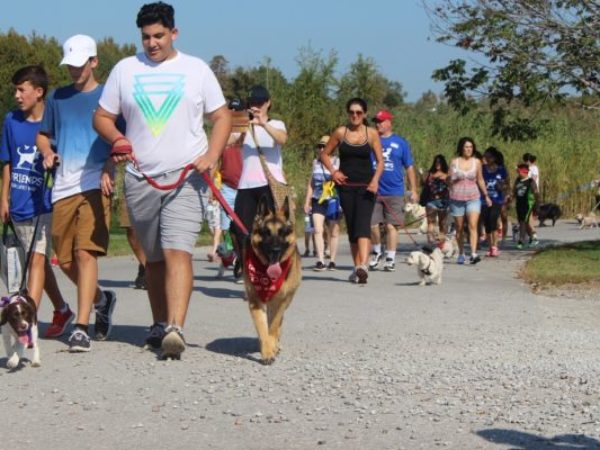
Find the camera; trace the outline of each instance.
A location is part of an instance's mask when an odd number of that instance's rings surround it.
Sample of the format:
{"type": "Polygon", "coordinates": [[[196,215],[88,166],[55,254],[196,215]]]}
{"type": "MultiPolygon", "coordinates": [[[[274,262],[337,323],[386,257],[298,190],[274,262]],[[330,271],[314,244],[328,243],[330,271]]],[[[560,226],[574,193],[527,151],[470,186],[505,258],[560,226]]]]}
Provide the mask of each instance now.
{"type": "Polygon", "coordinates": [[[254,114],[252,112],[248,112],[248,117],[250,121],[254,119],[254,114]]]}

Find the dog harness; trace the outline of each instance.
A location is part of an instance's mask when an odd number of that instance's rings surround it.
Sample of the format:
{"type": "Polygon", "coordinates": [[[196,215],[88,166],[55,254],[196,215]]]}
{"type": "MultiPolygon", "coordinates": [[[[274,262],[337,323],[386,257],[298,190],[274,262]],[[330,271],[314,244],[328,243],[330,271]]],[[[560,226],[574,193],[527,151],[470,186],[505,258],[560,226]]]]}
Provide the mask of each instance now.
{"type": "MultiPolygon", "coordinates": [[[[2,297],[0,300],[0,308],[4,308],[12,304],[21,302],[22,303],[26,303],[25,299],[21,296],[17,294],[10,297],[2,297]]],[[[30,325],[25,333],[18,333],[14,330],[18,337],[19,342],[20,342],[24,345],[29,346],[33,341],[31,326],[30,325]]]]}
{"type": "Polygon", "coordinates": [[[427,268],[419,270],[425,275],[430,276],[432,275],[432,274],[430,270],[431,264],[433,260],[430,255],[429,257],[428,255],[429,259],[429,263],[427,267],[427,268]]]}
{"type": "Polygon", "coordinates": [[[284,261],[275,265],[267,266],[261,262],[251,247],[249,245],[246,253],[245,264],[246,272],[250,281],[254,287],[262,302],[267,303],[280,289],[290,270],[292,261],[291,257],[284,261]]]}

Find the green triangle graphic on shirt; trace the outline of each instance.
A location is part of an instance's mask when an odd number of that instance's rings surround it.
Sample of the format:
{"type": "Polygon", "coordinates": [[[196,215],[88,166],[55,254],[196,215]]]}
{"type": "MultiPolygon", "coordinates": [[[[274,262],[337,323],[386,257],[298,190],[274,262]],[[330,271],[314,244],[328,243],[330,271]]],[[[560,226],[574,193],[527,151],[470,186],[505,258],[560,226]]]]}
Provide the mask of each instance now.
{"type": "Polygon", "coordinates": [[[185,76],[178,74],[162,74],[147,74],[134,76],[133,96],[144,117],[149,128],[153,136],[156,137],[161,133],[183,95],[185,76]]]}

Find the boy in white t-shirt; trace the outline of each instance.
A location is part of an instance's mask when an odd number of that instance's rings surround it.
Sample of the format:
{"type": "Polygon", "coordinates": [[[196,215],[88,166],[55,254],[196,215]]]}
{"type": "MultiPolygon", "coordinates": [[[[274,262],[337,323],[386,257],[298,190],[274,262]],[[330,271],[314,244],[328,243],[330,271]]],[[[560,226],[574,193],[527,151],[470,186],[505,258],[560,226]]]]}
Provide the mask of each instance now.
{"type": "MultiPolygon", "coordinates": [[[[200,174],[215,167],[231,131],[231,117],[217,79],[208,65],[200,59],[185,54],[172,47],[179,31],[175,27],[173,7],[162,2],[143,5],[138,14],[136,24],[141,29],[143,52],[120,61],[111,72],[94,118],[94,125],[99,134],[113,146],[113,162],[128,161],[125,178],[125,195],[131,219],[147,258],[146,268],[148,293],[154,322],[145,343],[151,348],[162,348],[163,357],[178,359],[186,347],[182,331],[192,290],[193,278],[191,257],[207,204],[207,186],[200,174]],[[125,137],[116,129],[115,122],[120,113],[128,124],[125,137]],[[204,114],[213,122],[211,139],[209,143],[203,127],[204,114]],[[171,185],[170,189],[162,190],[167,185],[171,185]]],[[[103,187],[108,193],[112,188],[109,182],[103,187]]]]}

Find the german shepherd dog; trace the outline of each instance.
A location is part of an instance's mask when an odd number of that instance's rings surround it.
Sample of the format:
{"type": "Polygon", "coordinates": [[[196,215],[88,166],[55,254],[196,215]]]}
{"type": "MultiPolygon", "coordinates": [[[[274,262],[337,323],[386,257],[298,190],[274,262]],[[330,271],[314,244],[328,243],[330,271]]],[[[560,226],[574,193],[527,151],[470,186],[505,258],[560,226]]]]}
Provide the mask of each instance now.
{"type": "Polygon", "coordinates": [[[267,198],[263,197],[259,202],[251,234],[245,250],[244,267],[244,282],[251,315],[259,337],[262,364],[272,364],[280,349],[281,328],[284,313],[290,304],[300,283],[301,277],[301,258],[297,248],[294,220],[291,216],[289,203],[286,199],[282,208],[276,211],[269,207],[267,198]]]}

